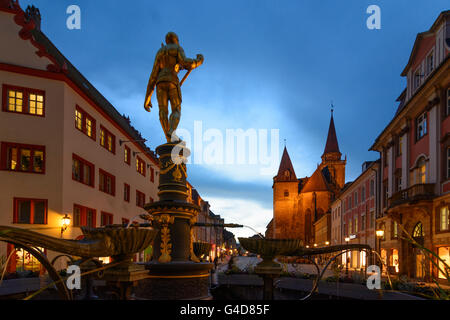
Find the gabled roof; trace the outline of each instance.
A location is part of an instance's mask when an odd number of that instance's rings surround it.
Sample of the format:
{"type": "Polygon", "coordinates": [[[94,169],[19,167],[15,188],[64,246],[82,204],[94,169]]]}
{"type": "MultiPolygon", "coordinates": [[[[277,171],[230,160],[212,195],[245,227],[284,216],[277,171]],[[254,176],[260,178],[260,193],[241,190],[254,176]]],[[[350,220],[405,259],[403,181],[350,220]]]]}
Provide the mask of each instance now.
{"type": "Polygon", "coordinates": [[[401,74],[401,76],[406,76],[409,69],[409,68],[413,62],[416,54],[420,45],[420,43],[423,38],[434,34],[438,25],[440,24],[443,19],[447,18],[450,14],[450,10],[445,10],[447,11],[442,11],[438,17],[428,31],[422,32],[417,34],[408,62],[401,74]]]}
{"type": "Polygon", "coordinates": [[[324,154],[331,153],[340,153],[335,128],[333,116],[333,113],[331,116],[330,122],[327,139],[324,151],[324,154]]]}
{"type": "Polygon", "coordinates": [[[296,175],[286,147],[285,146],[283,153],[280,164],[277,176],[273,178],[280,181],[297,181],[296,175]],[[285,176],[285,172],[287,169],[290,173],[290,176],[288,177],[285,176]]]}
{"type": "Polygon", "coordinates": [[[328,185],[324,176],[322,172],[319,167],[318,167],[311,177],[308,180],[304,187],[303,189],[302,187],[301,193],[320,191],[330,191],[328,187],[328,185]]]}
{"type": "Polygon", "coordinates": [[[157,154],[144,143],[141,133],[132,126],[129,117],[120,114],[114,106],[105,98],[57,48],[40,29],[33,20],[29,17],[27,12],[23,11],[18,2],[13,0],[0,0],[0,7],[1,11],[7,12],[15,14],[13,18],[16,24],[22,27],[19,36],[24,40],[28,40],[39,50],[35,52],[39,56],[46,56],[52,63],[47,66],[47,70],[53,73],[71,81],[79,90],[83,94],[95,104],[115,125],[116,123],[118,129],[132,138],[134,144],[142,149],[143,153],[158,166],[157,154]]]}

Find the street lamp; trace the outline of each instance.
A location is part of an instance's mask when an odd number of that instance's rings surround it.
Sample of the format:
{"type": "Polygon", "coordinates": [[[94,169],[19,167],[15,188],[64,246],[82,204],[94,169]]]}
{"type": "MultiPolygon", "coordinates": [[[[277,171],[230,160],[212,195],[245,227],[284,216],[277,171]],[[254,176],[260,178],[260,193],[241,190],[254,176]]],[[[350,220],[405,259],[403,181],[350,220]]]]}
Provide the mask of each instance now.
{"type": "Polygon", "coordinates": [[[61,233],[61,237],[62,237],[64,230],[65,232],[70,224],[70,216],[67,215],[67,212],[62,219],[61,233]]]}
{"type": "MultiPolygon", "coordinates": [[[[349,277],[348,268],[349,261],[348,254],[348,250],[346,253],[346,275],[347,279],[349,277]]],[[[347,236],[345,239],[346,244],[348,244],[350,240],[349,236],[348,238],[347,236]]]]}
{"type": "MultiPolygon", "coordinates": [[[[379,229],[377,230],[376,231],[376,236],[378,239],[378,250],[377,250],[381,258],[381,241],[384,237],[384,231],[383,229],[379,229]]],[[[380,268],[382,268],[382,263],[380,260],[380,268]]]]}

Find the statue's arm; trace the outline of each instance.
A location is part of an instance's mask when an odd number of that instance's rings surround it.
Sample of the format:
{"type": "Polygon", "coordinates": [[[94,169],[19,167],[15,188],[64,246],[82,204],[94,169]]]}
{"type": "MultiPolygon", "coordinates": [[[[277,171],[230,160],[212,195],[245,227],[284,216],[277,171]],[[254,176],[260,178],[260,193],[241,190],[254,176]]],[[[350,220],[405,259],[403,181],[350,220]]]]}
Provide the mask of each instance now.
{"type": "Polygon", "coordinates": [[[179,47],[178,52],[178,61],[182,68],[188,70],[194,69],[201,65],[203,65],[202,64],[204,60],[203,55],[199,54],[198,54],[196,59],[187,58],[182,47],[179,47]]]}
{"type": "Polygon", "coordinates": [[[151,98],[155,88],[158,75],[160,70],[159,59],[159,52],[158,52],[155,58],[154,64],[152,70],[148,83],[145,98],[144,108],[148,111],[149,111],[152,106],[151,102],[151,98]]]}

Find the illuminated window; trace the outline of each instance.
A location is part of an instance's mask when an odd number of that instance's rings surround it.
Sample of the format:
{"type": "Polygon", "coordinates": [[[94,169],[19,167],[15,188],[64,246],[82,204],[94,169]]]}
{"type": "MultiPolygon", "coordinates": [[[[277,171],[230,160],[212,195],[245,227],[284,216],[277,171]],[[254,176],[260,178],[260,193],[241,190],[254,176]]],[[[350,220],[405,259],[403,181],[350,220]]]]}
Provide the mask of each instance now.
{"type": "Polygon", "coordinates": [[[419,116],[416,120],[416,140],[418,140],[420,139],[427,134],[427,112],[425,112],[419,116]]]}
{"type": "Polygon", "coordinates": [[[105,212],[101,212],[101,226],[110,225],[114,224],[113,223],[113,214],[105,212]]]}
{"type": "Polygon", "coordinates": [[[41,115],[42,117],[44,109],[44,96],[40,94],[30,94],[29,97],[29,112],[30,114],[41,115]]]}
{"type": "Polygon", "coordinates": [[[390,257],[390,265],[394,267],[397,274],[399,271],[399,257],[398,250],[396,249],[392,249],[390,257]]]}
{"type": "Polygon", "coordinates": [[[79,227],[83,226],[93,228],[95,228],[96,224],[96,210],[86,207],[74,204],[73,217],[73,226],[75,227],[79,227]]]}
{"type": "Polygon", "coordinates": [[[1,142],[1,162],[3,170],[9,170],[22,172],[41,173],[45,173],[45,146],[28,145],[13,143],[1,142]]]}
{"type": "Polygon", "coordinates": [[[146,176],[146,165],[144,161],[138,156],[136,158],[136,168],[137,172],[138,172],[144,176],[146,176]]]}
{"type": "Polygon", "coordinates": [[[14,198],[14,217],[13,222],[19,224],[47,224],[47,200],[34,199],[30,199],[14,198]]]}
{"type": "Polygon", "coordinates": [[[113,196],[115,195],[115,177],[112,175],[101,169],[99,169],[99,190],[103,192],[107,193],[113,196]]]}
{"type": "Polygon", "coordinates": [[[94,178],[95,166],[91,163],[78,156],[74,154],[73,153],[72,166],[72,179],[79,182],[93,187],[94,185],[94,178]]]}
{"type": "Polygon", "coordinates": [[[439,278],[444,279],[446,279],[446,276],[444,272],[447,271],[450,275],[450,247],[446,246],[444,246],[438,248],[438,252],[439,258],[442,260],[439,260],[439,269],[440,267],[439,274],[439,278]]]}
{"type": "Polygon", "coordinates": [[[3,98],[4,100],[3,111],[10,112],[39,116],[43,117],[45,112],[45,92],[40,90],[6,85],[3,85],[3,98]]]}
{"type": "Polygon", "coordinates": [[[361,218],[361,231],[364,231],[366,227],[366,217],[364,214],[361,218]]]}
{"type": "Polygon", "coordinates": [[[100,145],[112,153],[115,154],[115,136],[105,128],[102,126],[100,126],[100,145]]]}
{"type": "Polygon", "coordinates": [[[79,110],[75,110],[75,125],[77,129],[82,130],[83,126],[82,125],[82,114],[79,110]]]}
{"type": "Polygon", "coordinates": [[[392,238],[398,238],[398,225],[397,221],[393,221],[392,228],[393,228],[392,231],[392,238]]]}
{"type": "MultiPolygon", "coordinates": [[[[32,272],[39,273],[44,270],[39,261],[32,255],[27,251],[20,248],[16,248],[11,244],[7,244],[7,256],[11,255],[10,262],[8,265],[8,272],[12,273],[17,272],[31,271],[32,272]]],[[[39,247],[33,247],[37,250],[46,256],[46,249],[39,247]]]]}
{"type": "Polygon", "coordinates": [[[447,206],[440,208],[439,221],[439,231],[449,231],[449,218],[450,220],[449,214],[449,210],[448,206],[447,206]]]}
{"type": "Polygon", "coordinates": [[[124,149],[124,162],[128,164],[129,166],[131,162],[131,151],[129,147],[125,146],[124,149]]]}
{"type": "Polygon", "coordinates": [[[8,111],[16,112],[20,112],[20,114],[23,110],[23,93],[22,91],[12,90],[8,90],[8,111]]]}
{"type": "Polygon", "coordinates": [[[421,222],[417,223],[413,230],[413,238],[419,238],[424,237],[423,226],[421,222]]]}
{"type": "Polygon", "coordinates": [[[422,157],[419,161],[418,164],[418,166],[416,170],[416,183],[419,184],[425,184],[426,182],[426,162],[425,158],[422,157]]]}
{"type": "Polygon", "coordinates": [[[75,128],[82,132],[95,141],[96,137],[95,135],[96,131],[96,123],[95,119],[77,105],[75,111],[75,128]]]}
{"type": "Polygon", "coordinates": [[[359,232],[358,231],[358,217],[355,217],[355,233],[359,232]]]}

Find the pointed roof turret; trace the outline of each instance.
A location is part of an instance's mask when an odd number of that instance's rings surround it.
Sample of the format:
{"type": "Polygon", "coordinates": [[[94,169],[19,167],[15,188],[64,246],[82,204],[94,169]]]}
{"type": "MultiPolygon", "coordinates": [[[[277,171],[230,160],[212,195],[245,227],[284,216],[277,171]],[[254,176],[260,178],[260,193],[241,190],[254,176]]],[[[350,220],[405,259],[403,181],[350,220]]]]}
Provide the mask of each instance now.
{"type": "Polygon", "coordinates": [[[288,153],[287,150],[286,146],[285,146],[281,160],[277,176],[273,177],[278,181],[295,181],[297,180],[293,166],[288,153]]]}
{"type": "Polygon", "coordinates": [[[330,153],[338,153],[340,154],[335,128],[333,116],[333,108],[331,111],[331,117],[330,122],[327,139],[324,151],[324,155],[330,153]]]}

